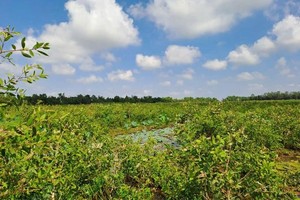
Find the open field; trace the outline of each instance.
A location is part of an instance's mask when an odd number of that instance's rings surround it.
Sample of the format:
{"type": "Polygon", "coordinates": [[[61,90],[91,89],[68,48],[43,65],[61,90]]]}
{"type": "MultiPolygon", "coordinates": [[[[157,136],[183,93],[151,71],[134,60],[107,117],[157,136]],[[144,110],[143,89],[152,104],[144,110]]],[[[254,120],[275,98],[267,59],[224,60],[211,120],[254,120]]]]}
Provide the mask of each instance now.
{"type": "Polygon", "coordinates": [[[7,199],[293,199],[300,194],[300,101],[266,101],[226,102],[193,100],[184,102],[145,104],[104,104],[49,106],[27,106],[2,108],[0,115],[0,199],[7,199]],[[166,130],[165,135],[161,135],[158,130],[166,130]]]}

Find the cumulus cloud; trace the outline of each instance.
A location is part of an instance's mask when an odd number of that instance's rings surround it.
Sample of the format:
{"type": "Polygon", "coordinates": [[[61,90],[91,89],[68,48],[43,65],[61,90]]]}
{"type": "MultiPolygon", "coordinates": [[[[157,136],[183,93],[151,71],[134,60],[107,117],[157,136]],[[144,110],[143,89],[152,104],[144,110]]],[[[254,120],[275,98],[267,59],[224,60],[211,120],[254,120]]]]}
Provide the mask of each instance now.
{"type": "Polygon", "coordinates": [[[228,54],[228,61],[233,64],[239,66],[251,65],[255,65],[259,63],[260,61],[259,56],[252,51],[247,45],[240,45],[236,50],[232,51],[228,54]]]}
{"type": "Polygon", "coordinates": [[[133,16],[141,17],[146,16],[158,26],[164,30],[171,38],[195,38],[200,36],[228,31],[232,26],[240,20],[252,14],[256,10],[265,8],[271,4],[273,0],[263,0],[241,1],[237,4],[235,0],[218,1],[220,0],[212,0],[208,1],[204,0],[152,0],[144,7],[139,4],[135,6],[131,7],[130,11],[133,16]]]}
{"type": "Polygon", "coordinates": [[[269,38],[265,36],[256,41],[252,47],[252,50],[257,54],[263,56],[268,56],[276,50],[276,46],[274,42],[269,38]]]}
{"type": "Polygon", "coordinates": [[[145,70],[150,70],[160,68],[162,63],[161,64],[161,59],[159,57],[155,56],[146,56],[141,54],[137,54],[136,57],[136,64],[140,67],[145,70]]]}
{"type": "Polygon", "coordinates": [[[196,60],[198,58],[202,55],[198,47],[189,46],[169,45],[166,49],[163,58],[161,58],[158,56],[149,56],[141,54],[137,54],[136,57],[136,62],[137,66],[138,66],[145,70],[152,70],[160,68],[164,66],[179,65],[186,65],[193,64],[196,60]]]}
{"type": "Polygon", "coordinates": [[[79,83],[86,84],[90,84],[99,82],[103,82],[103,79],[100,77],[98,77],[94,75],[91,75],[87,77],[84,77],[77,79],[78,84],[79,83]]]}
{"type": "Polygon", "coordinates": [[[128,45],[135,44],[139,43],[138,35],[138,31],[133,27],[133,21],[123,12],[121,7],[113,0],[76,0],[74,1],[70,1],[66,3],[66,9],[68,10],[69,14],[70,21],[67,23],[62,23],[56,28],[71,28],[70,32],[72,33],[72,39],[75,39],[79,44],[87,49],[98,50],[103,50],[118,47],[123,47],[128,45]]]}
{"type": "Polygon", "coordinates": [[[164,62],[169,65],[170,65],[191,64],[195,62],[195,60],[201,56],[201,52],[200,52],[199,48],[190,46],[185,46],[171,45],[169,46],[168,46],[165,52],[164,62]]]}
{"type": "Polygon", "coordinates": [[[222,60],[214,59],[215,60],[210,60],[203,64],[203,67],[208,69],[216,71],[221,70],[223,70],[227,68],[227,62],[226,60],[222,60]]]}
{"type": "Polygon", "coordinates": [[[241,81],[248,81],[258,79],[263,79],[265,78],[261,73],[257,72],[244,72],[242,73],[241,73],[237,75],[237,79],[241,81]]]}
{"type": "Polygon", "coordinates": [[[52,65],[52,71],[54,74],[61,75],[71,75],[75,74],[76,70],[76,69],[69,64],[60,64],[55,65],[52,65]]]}
{"type": "Polygon", "coordinates": [[[133,17],[137,19],[142,19],[140,18],[146,17],[147,14],[146,13],[142,4],[140,3],[132,5],[131,5],[128,10],[128,11],[133,17]]]}
{"type": "MultiPolygon", "coordinates": [[[[133,21],[114,0],[69,0],[65,5],[69,17],[68,21],[57,24],[50,24],[46,25],[41,35],[33,40],[46,41],[51,44],[51,48],[49,52],[50,58],[40,60],[40,62],[54,64],[60,64],[64,63],[75,64],[81,64],[92,58],[93,54],[101,53],[113,48],[118,48],[125,47],[129,45],[135,45],[139,44],[138,31],[133,25],[133,21]]],[[[109,55],[103,59],[114,60],[113,56],[109,55]]]]}
{"type": "Polygon", "coordinates": [[[113,81],[120,81],[118,80],[127,81],[134,81],[134,79],[133,72],[130,70],[125,71],[123,70],[117,70],[112,72],[107,75],[108,79],[108,80],[113,81]]]}
{"type": "Polygon", "coordinates": [[[276,24],[274,26],[272,32],[276,37],[276,43],[280,46],[284,48],[292,51],[296,51],[300,50],[300,17],[290,15],[285,18],[276,24]]]}
{"type": "MultiPolygon", "coordinates": [[[[273,29],[270,31],[268,36],[264,36],[260,38],[251,45],[242,44],[237,48],[229,52],[226,61],[236,66],[245,66],[256,65],[260,63],[261,58],[269,56],[275,52],[283,50],[286,51],[296,52],[300,50],[300,17],[289,15],[280,21],[274,24],[273,29]]],[[[202,66],[211,69],[218,69],[218,60],[214,60],[215,62],[208,61],[202,66]]]]}
{"type": "Polygon", "coordinates": [[[79,69],[83,71],[100,71],[104,69],[104,67],[102,66],[97,66],[94,62],[93,60],[89,59],[85,61],[81,64],[80,63],[79,69]]]}
{"type": "Polygon", "coordinates": [[[117,59],[112,53],[106,52],[107,53],[102,53],[101,58],[102,58],[106,61],[112,63],[112,62],[116,62],[117,60],[117,59]]]}

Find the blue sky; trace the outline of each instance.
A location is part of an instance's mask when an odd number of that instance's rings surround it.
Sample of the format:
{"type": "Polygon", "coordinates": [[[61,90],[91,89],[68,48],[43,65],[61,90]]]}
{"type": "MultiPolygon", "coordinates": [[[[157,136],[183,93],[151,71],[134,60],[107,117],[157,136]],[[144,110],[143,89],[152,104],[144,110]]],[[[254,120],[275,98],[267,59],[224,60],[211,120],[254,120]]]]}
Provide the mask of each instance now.
{"type": "MultiPolygon", "coordinates": [[[[46,80],[42,80],[32,85],[25,85],[28,94],[43,93],[50,95],[65,93],[68,97],[80,94],[91,94],[103,96],[167,96],[181,98],[186,96],[199,97],[211,97],[224,98],[231,95],[243,95],[260,94],[270,91],[300,91],[300,7],[300,0],[213,0],[209,1],[203,0],[97,0],[28,0],[24,1],[12,0],[2,0],[0,4],[2,10],[0,14],[0,27],[13,26],[25,36],[29,44],[33,44],[37,41],[50,42],[51,48],[48,58],[39,56],[25,62],[32,62],[41,63],[50,77],[46,80]]],[[[25,61],[16,56],[14,61],[18,64],[15,68],[3,63],[0,70],[2,75],[8,72],[16,72],[25,61]]]]}

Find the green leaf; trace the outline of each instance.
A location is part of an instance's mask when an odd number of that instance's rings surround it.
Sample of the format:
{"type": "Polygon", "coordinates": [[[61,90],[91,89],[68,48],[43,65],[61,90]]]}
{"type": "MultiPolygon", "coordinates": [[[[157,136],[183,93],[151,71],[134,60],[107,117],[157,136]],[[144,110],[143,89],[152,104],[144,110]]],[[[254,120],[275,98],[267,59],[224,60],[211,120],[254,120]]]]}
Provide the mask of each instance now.
{"type": "Polygon", "coordinates": [[[13,77],[13,74],[11,73],[7,73],[8,78],[9,77],[13,77]]]}
{"type": "Polygon", "coordinates": [[[34,54],[32,50],[29,50],[30,55],[31,55],[33,58],[34,54]]]}
{"type": "Polygon", "coordinates": [[[33,46],[33,50],[34,48],[35,50],[41,47],[42,45],[43,47],[43,43],[35,42],[37,43],[33,46]]]}
{"type": "Polygon", "coordinates": [[[13,52],[10,52],[6,54],[5,57],[8,58],[12,55],[13,52]]]}
{"type": "Polygon", "coordinates": [[[49,76],[46,74],[40,74],[39,77],[42,78],[47,78],[49,76]]]}
{"type": "Polygon", "coordinates": [[[9,39],[13,37],[13,36],[9,34],[8,36],[4,38],[4,40],[5,42],[9,40],[9,39]]]}
{"type": "Polygon", "coordinates": [[[13,43],[12,46],[13,50],[16,50],[16,47],[13,43]]]}
{"type": "Polygon", "coordinates": [[[26,38],[24,36],[21,41],[21,45],[24,50],[25,47],[25,42],[26,38]]]}
{"type": "Polygon", "coordinates": [[[49,55],[44,52],[39,50],[37,50],[37,51],[41,54],[47,56],[49,55]]]}
{"type": "Polygon", "coordinates": [[[25,57],[30,58],[32,57],[28,54],[22,51],[21,54],[25,57]]]}
{"type": "Polygon", "coordinates": [[[36,67],[36,68],[40,70],[43,70],[43,67],[40,65],[38,64],[34,66],[36,67]]]}

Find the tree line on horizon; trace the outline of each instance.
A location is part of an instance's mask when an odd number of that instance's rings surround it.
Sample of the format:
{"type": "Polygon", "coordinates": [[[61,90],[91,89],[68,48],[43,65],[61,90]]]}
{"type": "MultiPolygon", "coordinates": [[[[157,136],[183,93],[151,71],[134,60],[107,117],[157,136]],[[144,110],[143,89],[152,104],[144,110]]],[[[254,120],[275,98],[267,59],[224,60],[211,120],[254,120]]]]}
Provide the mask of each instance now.
{"type": "MultiPolygon", "coordinates": [[[[122,97],[118,96],[112,97],[107,97],[91,95],[84,95],[80,94],[76,96],[72,96],[68,97],[63,93],[59,93],[58,96],[49,96],[46,94],[34,94],[30,96],[27,96],[24,98],[26,103],[33,105],[41,104],[48,105],[65,105],[69,104],[73,105],[80,104],[103,103],[154,103],[165,102],[165,103],[169,102],[190,101],[200,101],[205,102],[218,101],[218,98],[204,97],[186,97],[182,99],[178,99],[170,97],[159,97],[145,96],[141,97],[135,96],[128,96],[122,97]]],[[[276,92],[271,92],[265,93],[261,95],[257,95],[251,94],[253,95],[247,97],[245,96],[229,96],[222,100],[225,101],[236,101],[269,100],[300,100],[300,92],[282,92],[278,91],[276,92]]],[[[0,101],[5,101],[2,100],[10,97],[0,96],[0,101]]]]}
{"type": "Polygon", "coordinates": [[[252,95],[247,97],[239,96],[229,96],[224,99],[224,100],[229,101],[241,101],[258,100],[299,100],[300,98],[300,91],[286,92],[288,91],[284,92],[277,91],[275,92],[268,92],[261,95],[256,95],[252,94],[252,95]]]}
{"type": "Polygon", "coordinates": [[[34,94],[30,96],[25,96],[25,101],[29,104],[35,105],[38,104],[55,105],[78,104],[104,103],[149,103],[168,102],[183,101],[192,100],[213,101],[217,101],[217,99],[215,98],[200,98],[186,97],[183,99],[177,99],[170,97],[159,97],[145,96],[141,97],[135,96],[128,96],[122,97],[118,96],[112,97],[107,97],[92,95],[84,95],[80,94],[76,96],[72,96],[68,97],[63,93],[59,93],[58,96],[47,96],[47,94],[34,94]]]}

